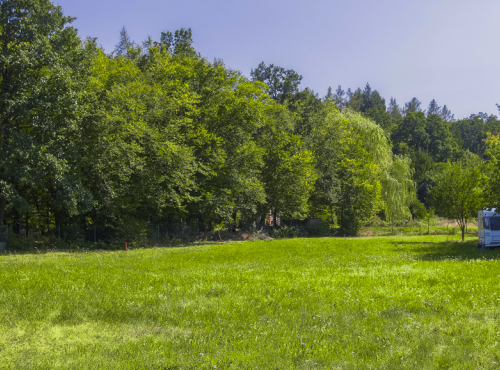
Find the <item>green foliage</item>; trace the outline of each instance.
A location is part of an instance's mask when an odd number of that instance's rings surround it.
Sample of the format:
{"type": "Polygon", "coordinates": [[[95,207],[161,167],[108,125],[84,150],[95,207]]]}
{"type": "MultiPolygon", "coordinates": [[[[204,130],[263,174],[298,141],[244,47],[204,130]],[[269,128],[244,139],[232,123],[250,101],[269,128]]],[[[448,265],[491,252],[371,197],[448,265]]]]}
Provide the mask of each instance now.
{"type": "Polygon", "coordinates": [[[406,116],[407,115],[410,113],[413,113],[422,112],[422,111],[421,107],[420,109],[421,103],[416,97],[413,97],[412,100],[406,103],[405,104],[404,112],[406,116]]]}
{"type": "Polygon", "coordinates": [[[466,168],[461,162],[443,164],[441,170],[432,177],[436,185],[432,188],[430,193],[432,206],[438,211],[438,214],[451,219],[455,219],[462,231],[462,240],[464,240],[464,234],[467,221],[477,216],[478,211],[487,205],[484,193],[484,189],[487,184],[487,178],[478,167],[466,168]]]}
{"type": "Polygon", "coordinates": [[[422,203],[417,199],[413,199],[411,203],[409,208],[412,218],[412,219],[421,220],[427,219],[428,214],[427,209],[426,209],[424,204],[422,203]]]}
{"type": "MultiPolygon", "coordinates": [[[[433,184],[430,176],[440,163],[461,159],[469,167],[479,166],[482,158],[486,159],[484,139],[487,132],[500,133],[500,122],[496,117],[479,114],[457,122],[446,106],[440,107],[434,99],[425,115],[415,97],[401,109],[392,97],[387,109],[385,99],[368,84],[362,89],[344,91],[340,85],[323,99],[309,89],[299,90],[302,77],[294,71],[263,62],[251,72],[251,81],[217,60],[209,62],[194,51],[191,29],[162,32],[158,41],[150,37],[141,44],[134,43],[123,27],[114,54],[106,55],[91,38],[82,43],[71,23],[72,19],[47,0],[2,0],[0,7],[0,222],[18,226],[22,220],[43,236],[61,224],[79,230],[78,239],[90,239],[84,232],[98,223],[107,229],[106,241],[145,237],[150,232],[149,225],[164,222],[199,224],[205,235],[218,225],[233,225],[250,229],[270,211],[286,219],[322,218],[330,224],[340,226],[342,235],[357,235],[361,222],[382,211],[388,220],[401,221],[410,218],[409,208],[417,190],[419,200],[428,202],[427,193],[433,184]]],[[[498,170],[494,158],[486,170],[494,185],[498,170]]],[[[491,158],[497,157],[491,147],[491,158]]]]}
{"type": "Polygon", "coordinates": [[[161,33],[160,42],[155,44],[156,46],[160,46],[160,50],[164,51],[168,51],[171,55],[179,55],[194,56],[196,53],[192,45],[193,41],[191,28],[187,29],[181,28],[180,30],[176,30],[175,33],[169,31],[161,33]]]}
{"type": "Polygon", "coordinates": [[[436,162],[444,162],[456,158],[458,150],[456,143],[450,131],[448,124],[437,114],[432,114],[427,116],[426,125],[426,131],[429,136],[429,141],[428,152],[433,157],[436,162]]]}
{"type": "Polygon", "coordinates": [[[495,135],[500,134],[500,121],[494,116],[489,116],[481,113],[476,115],[472,115],[466,119],[459,120],[453,123],[451,130],[456,140],[462,148],[480,156],[484,156],[486,148],[485,142],[488,133],[495,135]]]}
{"type": "Polygon", "coordinates": [[[293,98],[294,95],[298,92],[298,88],[302,79],[302,75],[297,74],[294,70],[288,69],[271,64],[267,66],[264,62],[261,62],[257,68],[251,70],[251,74],[253,81],[259,81],[265,83],[267,86],[270,97],[279,103],[283,104],[293,98]]]}
{"type": "Polygon", "coordinates": [[[0,154],[0,225],[4,220],[5,212],[18,216],[30,212],[33,205],[44,208],[57,215],[75,215],[87,196],[75,172],[75,140],[79,135],[78,122],[86,110],[80,103],[85,100],[85,85],[88,65],[85,53],[75,29],[69,26],[73,18],[63,16],[60,8],[53,5],[47,0],[4,0],[0,4],[0,154]]]}
{"type": "Polygon", "coordinates": [[[331,102],[327,107],[328,115],[324,123],[315,127],[309,139],[317,160],[318,179],[311,199],[312,209],[316,215],[330,214],[333,221],[335,215],[343,235],[357,235],[363,219],[367,219],[382,208],[393,218],[404,218],[408,216],[408,205],[413,195],[413,184],[408,160],[402,157],[393,156],[390,145],[382,128],[372,121],[350,110],[338,112],[331,102]]]}
{"type": "Polygon", "coordinates": [[[275,210],[287,218],[304,218],[308,211],[308,201],[317,176],[314,166],[314,158],[312,152],[306,149],[299,136],[280,130],[275,126],[262,130],[261,142],[266,150],[262,172],[262,178],[266,191],[266,209],[275,210]]]}
{"type": "Polygon", "coordinates": [[[426,129],[426,118],[423,112],[413,112],[409,111],[403,119],[400,125],[394,132],[392,135],[392,139],[394,143],[404,143],[410,148],[426,150],[428,149],[429,141],[429,136],[426,129]]]}
{"type": "Polygon", "coordinates": [[[412,173],[409,159],[403,156],[393,156],[390,144],[383,130],[372,121],[349,112],[347,112],[347,117],[350,121],[363,146],[368,152],[366,158],[371,160],[377,167],[377,180],[371,184],[380,183],[381,195],[381,204],[372,207],[375,212],[379,207],[385,210],[386,217],[396,220],[404,219],[409,217],[408,208],[410,202],[414,196],[414,184],[411,178],[412,173]]]}
{"type": "Polygon", "coordinates": [[[303,237],[308,236],[307,231],[302,228],[298,226],[286,226],[286,225],[274,230],[273,231],[273,237],[276,238],[292,238],[303,237]]]}
{"type": "Polygon", "coordinates": [[[135,46],[135,43],[131,40],[125,27],[124,26],[120,32],[119,42],[118,43],[115,47],[114,53],[119,56],[126,57],[131,57],[132,50],[135,46]]]}
{"type": "Polygon", "coordinates": [[[485,192],[486,204],[488,207],[500,209],[500,140],[500,136],[489,134],[486,142],[487,146],[486,154],[491,158],[483,167],[485,172],[488,176],[488,186],[486,187],[487,191],[485,192]]]}

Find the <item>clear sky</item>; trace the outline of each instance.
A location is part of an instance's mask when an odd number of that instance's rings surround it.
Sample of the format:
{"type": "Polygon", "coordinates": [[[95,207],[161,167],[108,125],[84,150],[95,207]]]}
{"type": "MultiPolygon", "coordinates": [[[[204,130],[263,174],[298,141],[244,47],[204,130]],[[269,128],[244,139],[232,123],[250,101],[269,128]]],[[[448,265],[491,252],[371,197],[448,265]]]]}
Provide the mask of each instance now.
{"type": "Polygon", "coordinates": [[[335,90],[339,84],[345,89],[365,86],[367,82],[385,98],[387,105],[392,95],[401,106],[415,96],[427,107],[431,99],[436,99],[439,105],[447,105],[457,119],[479,112],[498,115],[495,104],[500,102],[500,39],[500,1],[496,0],[267,0],[120,0],[52,0],[56,4],[61,5],[65,14],[78,18],[73,24],[79,31],[81,37],[94,36],[107,52],[113,51],[121,29],[125,25],[133,41],[140,42],[151,36],[157,41],[161,31],[174,31],[181,28],[192,28],[195,49],[208,59],[219,58],[229,67],[241,71],[245,76],[262,61],[294,70],[303,76],[301,88],[309,87],[323,97],[330,85],[335,90]]]}

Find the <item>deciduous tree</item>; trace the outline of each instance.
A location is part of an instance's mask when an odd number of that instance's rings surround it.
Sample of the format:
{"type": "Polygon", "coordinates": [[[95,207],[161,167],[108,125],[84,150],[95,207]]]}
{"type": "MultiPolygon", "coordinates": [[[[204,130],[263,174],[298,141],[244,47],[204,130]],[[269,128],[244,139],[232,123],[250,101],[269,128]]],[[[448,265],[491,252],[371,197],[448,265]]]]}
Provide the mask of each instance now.
{"type": "Polygon", "coordinates": [[[485,199],[483,191],[487,181],[486,177],[478,167],[466,168],[462,162],[443,164],[441,171],[434,175],[433,179],[436,185],[430,190],[431,201],[438,214],[448,218],[456,220],[461,230],[462,240],[464,242],[466,224],[468,220],[477,216],[477,212],[485,206],[485,199]]]}
{"type": "MultiPolygon", "coordinates": [[[[65,213],[75,213],[80,195],[78,180],[69,164],[74,148],[73,135],[77,133],[78,121],[85,107],[77,103],[84,92],[88,67],[85,53],[75,29],[69,26],[73,19],[63,15],[60,7],[54,6],[49,0],[1,0],[0,6],[0,223],[3,223],[6,207],[14,207],[17,214],[30,212],[30,194],[42,194],[47,206],[65,208],[65,213]]],[[[37,196],[38,202],[43,200],[37,196]]]]}

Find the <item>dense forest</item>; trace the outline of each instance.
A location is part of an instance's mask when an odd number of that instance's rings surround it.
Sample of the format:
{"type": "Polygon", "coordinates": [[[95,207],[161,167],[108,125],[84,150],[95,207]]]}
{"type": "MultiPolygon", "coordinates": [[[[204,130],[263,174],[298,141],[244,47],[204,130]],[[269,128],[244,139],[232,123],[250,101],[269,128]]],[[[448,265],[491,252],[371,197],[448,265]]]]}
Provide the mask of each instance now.
{"type": "Polygon", "coordinates": [[[15,233],[53,232],[62,226],[91,240],[97,236],[85,232],[99,224],[101,240],[123,239],[150,233],[152,228],[169,222],[196,225],[200,232],[230,228],[249,229],[259,227],[270,214],[282,221],[321,218],[341,235],[357,235],[362,222],[376,216],[387,222],[426,217],[432,211],[458,220],[472,218],[471,211],[458,210],[449,205],[448,192],[463,191],[454,198],[467,200],[470,210],[496,202],[487,195],[499,187],[497,157],[500,122],[496,116],[479,113],[457,120],[447,107],[432,100],[427,107],[416,98],[400,106],[393,97],[388,102],[368,84],[358,89],[329,89],[324,97],[302,86],[299,72],[262,62],[247,76],[224,65],[222,60],[208,61],[193,48],[191,29],[164,32],[156,39],[150,38],[139,44],[132,41],[123,27],[115,49],[110,55],[99,48],[96,39],[81,40],[60,8],[45,0],[0,0],[0,224],[9,225],[15,233]]]}

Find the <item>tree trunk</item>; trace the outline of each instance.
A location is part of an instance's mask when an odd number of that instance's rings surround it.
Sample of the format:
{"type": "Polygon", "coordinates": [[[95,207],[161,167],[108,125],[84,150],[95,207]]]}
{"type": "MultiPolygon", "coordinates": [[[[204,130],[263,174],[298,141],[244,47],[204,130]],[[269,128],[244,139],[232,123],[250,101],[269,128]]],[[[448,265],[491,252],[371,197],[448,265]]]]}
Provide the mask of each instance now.
{"type": "Polygon", "coordinates": [[[5,198],[4,197],[0,197],[0,225],[3,225],[4,223],[5,213],[6,205],[7,203],[5,198]]]}
{"type": "Polygon", "coordinates": [[[465,227],[465,225],[464,225],[462,226],[461,227],[462,237],[462,241],[464,241],[465,227]]]}

